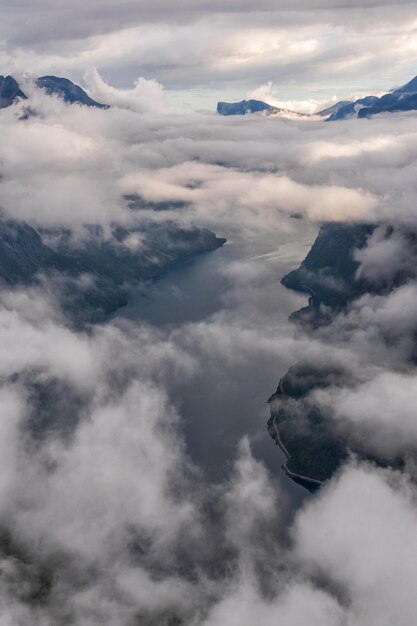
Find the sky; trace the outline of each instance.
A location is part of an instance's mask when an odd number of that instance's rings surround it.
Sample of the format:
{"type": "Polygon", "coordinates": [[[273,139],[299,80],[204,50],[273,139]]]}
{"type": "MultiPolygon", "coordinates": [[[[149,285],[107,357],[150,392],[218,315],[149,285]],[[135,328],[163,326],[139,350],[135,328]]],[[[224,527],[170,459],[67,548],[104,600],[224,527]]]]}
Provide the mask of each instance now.
{"type": "Polygon", "coordinates": [[[195,108],[215,109],[217,100],[239,100],[254,94],[265,93],[278,102],[302,101],[296,106],[300,110],[313,110],[336,99],[350,98],[354,95],[384,92],[407,81],[417,73],[417,27],[414,2],[354,1],[337,2],[333,0],[260,1],[255,4],[240,0],[215,1],[208,5],[200,0],[147,2],[128,0],[116,2],[94,0],[73,2],[40,0],[32,3],[21,1],[2,4],[2,23],[0,27],[0,60],[3,73],[55,74],[81,80],[87,70],[96,67],[106,80],[117,87],[131,87],[138,78],[157,79],[178,103],[186,103],[195,108]]]}
{"type": "Polygon", "coordinates": [[[340,94],[388,88],[406,81],[415,74],[415,3],[309,1],[259,2],[255,12],[247,1],[203,2],[58,2],[18,0],[4,7],[0,29],[3,74],[17,75],[36,115],[22,117],[26,101],[0,111],[0,220],[25,221],[39,230],[68,232],[75,254],[92,224],[101,226],[104,239],[113,245],[112,226],[140,229],[147,220],[208,228],[244,252],[215,266],[228,286],[205,316],[163,325],[119,315],[85,329],[74,326],[61,305],[59,280],[41,278],[35,285],[1,286],[0,298],[0,626],[271,626],[411,626],[416,616],[417,431],[415,418],[416,392],[417,223],[416,214],[417,117],[415,111],[333,123],[259,116],[217,117],[213,107],[219,94],[273,93],[308,107],[340,94]],[[293,497],[282,472],[273,473],[257,450],[257,439],[266,435],[267,399],[289,366],[300,361],[344,369],[343,381],[313,392],[300,407],[300,415],[314,404],[342,435],[365,443],[370,454],[404,459],[402,471],[351,457],[317,494],[293,497]],[[302,262],[323,221],[374,226],[364,248],[355,251],[359,275],[372,287],[313,333],[288,322],[289,304],[300,305],[293,294],[281,309],[281,273],[302,262]],[[227,411],[214,401],[216,429],[232,417],[238,423],[241,403],[266,386],[250,427],[247,406],[221,475],[214,481],[190,449],[184,422],[193,411],[196,424],[210,414],[199,405],[199,392],[228,400],[227,411]],[[105,111],[67,104],[35,87],[32,76],[51,72],[83,81],[92,96],[112,106],[105,111]],[[50,400],[49,429],[33,434],[43,392],[50,400]],[[125,195],[141,196],[145,209],[132,211],[125,195]],[[171,202],[171,210],[153,211],[157,202],[171,202]]]}

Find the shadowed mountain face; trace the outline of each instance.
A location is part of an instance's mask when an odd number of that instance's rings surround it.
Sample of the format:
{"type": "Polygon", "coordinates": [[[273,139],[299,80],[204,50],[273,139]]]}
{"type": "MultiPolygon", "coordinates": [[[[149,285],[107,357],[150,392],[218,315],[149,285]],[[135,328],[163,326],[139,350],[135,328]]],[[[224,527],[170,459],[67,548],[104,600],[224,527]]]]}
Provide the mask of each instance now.
{"type": "Polygon", "coordinates": [[[326,121],[334,121],[346,119],[354,117],[363,118],[367,118],[379,113],[417,110],[417,76],[401,87],[379,98],[375,96],[370,96],[356,100],[355,102],[349,103],[341,107],[330,116],[326,121]]]}
{"type": "Polygon", "coordinates": [[[394,92],[394,93],[383,96],[370,107],[366,107],[358,111],[358,118],[367,118],[379,113],[387,112],[392,113],[396,112],[417,110],[417,92],[415,93],[394,92]]]}
{"type": "MultiPolygon", "coordinates": [[[[52,76],[44,76],[36,79],[36,85],[45,91],[48,95],[57,96],[69,104],[76,104],[103,109],[109,109],[108,105],[99,103],[89,97],[87,93],[79,86],[64,78],[52,76]]],[[[0,109],[8,107],[22,99],[23,100],[29,100],[21,89],[18,82],[11,76],[0,76],[0,109]]]]}
{"type": "Polygon", "coordinates": [[[74,242],[67,230],[53,231],[38,230],[26,223],[12,220],[0,220],[0,282],[13,286],[35,284],[45,276],[54,281],[63,309],[78,323],[101,320],[119,307],[126,304],[129,290],[141,281],[156,278],[168,267],[175,262],[199,253],[211,251],[223,245],[225,240],[204,229],[183,227],[173,221],[161,224],[147,223],[138,228],[127,229],[114,225],[111,237],[105,237],[101,227],[90,227],[81,242],[74,242]]]}
{"type": "Polygon", "coordinates": [[[350,433],[339,428],[339,424],[321,411],[314,400],[314,392],[345,385],[350,374],[341,367],[337,368],[323,364],[299,363],[291,368],[281,380],[276,391],[269,400],[271,415],[267,425],[269,434],[286,454],[287,460],[283,468],[287,476],[310,491],[315,491],[334,474],[352,453],[361,458],[383,467],[401,468],[405,462],[402,458],[385,458],[369,451],[367,440],[359,441],[350,437],[350,433]]]}
{"type": "Polygon", "coordinates": [[[11,76],[0,76],[0,109],[5,108],[11,105],[21,99],[27,100],[26,96],[20,88],[16,80],[11,76]]]}
{"type": "MultiPolygon", "coordinates": [[[[355,372],[343,363],[333,364],[318,360],[311,360],[307,357],[289,370],[279,383],[277,390],[269,399],[271,415],[268,424],[268,432],[288,457],[283,468],[289,477],[313,492],[335,472],[351,452],[362,458],[382,466],[401,467],[407,459],[375,453],[366,438],[359,440],[344,425],[322,411],[315,394],[318,390],[350,388],[355,390],[361,372],[355,372]]],[[[282,278],[282,284],[287,287],[310,295],[308,306],[292,315],[292,319],[301,324],[306,332],[325,337],[327,341],[333,337],[331,327],[333,323],[344,319],[362,296],[385,296],[415,278],[415,256],[417,252],[417,239],[413,232],[401,231],[402,243],[409,256],[409,265],[390,274],[390,268],[384,268],[384,278],[376,280],[362,276],[358,259],[376,235],[381,236],[377,226],[365,224],[332,224],[323,225],[309,253],[299,267],[282,278]]],[[[390,242],[400,235],[392,226],[386,226],[379,241],[390,242]]],[[[410,348],[409,360],[416,361],[416,350],[410,348]]],[[[389,346],[395,341],[395,337],[387,335],[386,340],[389,346]]],[[[348,324],[355,323],[350,317],[348,324]]]]}
{"type": "Polygon", "coordinates": [[[375,226],[366,224],[353,225],[334,223],[323,224],[311,249],[305,259],[297,269],[284,276],[281,282],[287,288],[307,293],[311,296],[311,307],[321,304],[335,308],[339,307],[366,290],[370,287],[356,279],[356,273],[359,266],[353,255],[353,251],[364,247],[375,226]]]}
{"type": "Polygon", "coordinates": [[[365,108],[370,107],[377,103],[379,99],[375,96],[368,96],[344,105],[334,112],[330,116],[326,121],[336,121],[350,118],[359,116],[360,111],[365,108]]]}
{"type": "Polygon", "coordinates": [[[63,99],[66,103],[73,104],[81,104],[86,106],[104,109],[110,108],[109,106],[104,104],[99,103],[90,98],[84,90],[79,86],[73,83],[69,79],[53,76],[44,76],[37,79],[36,83],[38,87],[44,89],[48,95],[56,95],[63,99]]]}

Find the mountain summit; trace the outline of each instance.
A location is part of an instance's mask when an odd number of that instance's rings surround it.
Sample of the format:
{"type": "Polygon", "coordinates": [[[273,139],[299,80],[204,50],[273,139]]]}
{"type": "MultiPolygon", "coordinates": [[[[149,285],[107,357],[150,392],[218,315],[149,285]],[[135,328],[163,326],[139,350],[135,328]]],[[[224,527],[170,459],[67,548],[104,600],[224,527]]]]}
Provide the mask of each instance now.
{"type": "Polygon", "coordinates": [[[244,115],[248,113],[253,113],[266,111],[268,113],[278,112],[281,110],[262,101],[253,99],[249,100],[243,100],[239,102],[232,103],[224,102],[218,102],[217,107],[217,112],[223,116],[240,115],[244,115]]]}
{"type": "Polygon", "coordinates": [[[395,90],[394,93],[416,93],[417,91],[417,76],[410,81],[401,87],[395,90]]]}
{"type": "MultiPolygon", "coordinates": [[[[50,75],[52,76],[44,76],[36,79],[36,86],[43,90],[49,95],[56,95],[68,104],[76,104],[103,109],[109,109],[108,105],[97,102],[88,96],[88,94],[79,86],[68,79],[50,75]]],[[[0,109],[8,107],[20,100],[28,100],[28,98],[21,88],[18,82],[11,76],[0,76],[0,109]]]]}
{"type": "Polygon", "coordinates": [[[72,104],[81,104],[86,106],[104,109],[110,108],[109,106],[104,104],[99,103],[89,97],[87,93],[79,86],[75,84],[68,79],[62,77],[50,76],[44,76],[36,79],[36,85],[40,88],[46,91],[47,95],[57,95],[67,103],[72,104]]]}
{"type": "Polygon", "coordinates": [[[20,99],[27,99],[26,95],[22,91],[17,81],[11,76],[0,76],[0,109],[5,108],[16,102],[20,99]]]}

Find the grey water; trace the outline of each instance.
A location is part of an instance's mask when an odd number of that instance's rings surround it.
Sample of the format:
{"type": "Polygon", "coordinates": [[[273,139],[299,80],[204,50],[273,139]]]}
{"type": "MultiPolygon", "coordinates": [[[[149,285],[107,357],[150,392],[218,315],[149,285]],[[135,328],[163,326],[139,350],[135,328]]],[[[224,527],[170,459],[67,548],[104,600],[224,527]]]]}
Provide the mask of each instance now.
{"type": "Polygon", "coordinates": [[[208,334],[214,328],[226,329],[225,343],[228,342],[227,329],[241,328],[242,335],[238,334],[239,345],[248,341],[247,349],[237,347],[235,359],[233,341],[229,347],[231,354],[224,358],[214,346],[212,353],[199,345],[190,346],[201,363],[201,372],[176,387],[173,393],[173,400],[182,418],[185,438],[189,455],[211,480],[222,480],[227,473],[236,454],[236,446],[242,437],[249,437],[254,456],[265,464],[271,474],[284,484],[286,490],[298,494],[304,491],[286,478],[281,469],[284,457],[267,433],[266,427],[269,411],[266,400],[275,391],[279,379],[293,362],[287,353],[281,354],[272,348],[278,328],[285,336],[295,332],[287,320],[291,312],[305,305],[306,297],[286,290],[280,283],[281,277],[303,259],[315,235],[315,231],[300,224],[291,233],[244,236],[229,236],[228,243],[217,251],[200,255],[176,265],[155,282],[132,293],[129,305],[117,314],[136,323],[147,323],[162,329],[171,337],[193,338],[192,328],[200,324],[204,335],[206,323],[208,334]],[[265,332],[260,346],[256,345],[256,332],[265,332]],[[255,344],[251,343],[251,333],[255,333],[255,344]]]}

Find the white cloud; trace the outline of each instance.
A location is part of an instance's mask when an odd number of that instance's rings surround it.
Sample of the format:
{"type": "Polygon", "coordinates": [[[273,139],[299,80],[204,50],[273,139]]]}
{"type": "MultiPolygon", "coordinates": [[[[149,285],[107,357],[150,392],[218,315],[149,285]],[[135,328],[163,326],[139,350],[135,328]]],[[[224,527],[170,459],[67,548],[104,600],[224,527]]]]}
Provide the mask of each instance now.
{"type": "Polygon", "coordinates": [[[163,86],[159,84],[156,80],[147,80],[141,77],[136,80],[133,89],[127,90],[117,89],[107,84],[102,78],[96,69],[91,69],[85,73],[85,79],[94,98],[107,104],[140,112],[146,111],[153,112],[166,111],[169,105],[164,93],[163,86]]]}
{"type": "Polygon", "coordinates": [[[414,537],[411,530],[416,522],[415,495],[413,487],[398,476],[376,472],[366,467],[349,469],[317,499],[301,513],[296,525],[296,550],[302,563],[335,586],[340,585],[341,596],[346,598],[345,623],[359,626],[379,623],[384,626],[394,622],[405,626],[412,621],[416,608],[412,587],[416,574],[416,565],[412,556],[414,537]]]}

